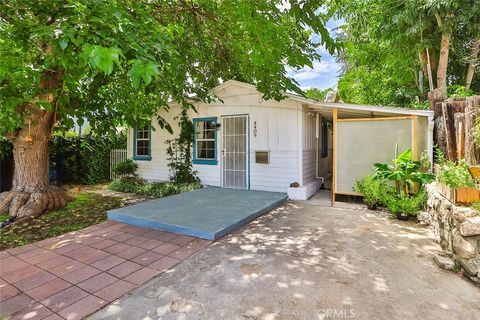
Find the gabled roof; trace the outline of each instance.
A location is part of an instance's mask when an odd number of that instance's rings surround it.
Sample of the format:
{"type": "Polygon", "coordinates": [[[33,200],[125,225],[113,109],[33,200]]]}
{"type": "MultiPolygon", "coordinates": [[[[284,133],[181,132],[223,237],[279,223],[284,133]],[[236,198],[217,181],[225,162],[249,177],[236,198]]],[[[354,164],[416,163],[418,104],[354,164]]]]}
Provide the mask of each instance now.
{"type": "MultiPolygon", "coordinates": [[[[429,110],[425,110],[391,107],[367,105],[363,105],[343,103],[322,102],[312,99],[306,98],[296,94],[290,93],[283,94],[289,99],[297,101],[310,108],[327,112],[331,112],[335,108],[340,109],[341,113],[347,114],[352,116],[356,115],[360,116],[368,113],[372,116],[406,115],[411,116],[417,116],[433,118],[433,111],[429,110]]],[[[238,86],[251,89],[257,91],[256,87],[253,85],[235,80],[229,80],[212,89],[213,94],[218,91],[231,86],[238,86]]]]}

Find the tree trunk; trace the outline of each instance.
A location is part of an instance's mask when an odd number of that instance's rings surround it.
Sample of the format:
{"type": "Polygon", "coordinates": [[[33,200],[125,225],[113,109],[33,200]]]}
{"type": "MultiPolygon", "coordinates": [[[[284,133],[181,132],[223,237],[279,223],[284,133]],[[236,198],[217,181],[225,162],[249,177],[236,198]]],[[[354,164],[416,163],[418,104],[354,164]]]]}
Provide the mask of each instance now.
{"type": "Polygon", "coordinates": [[[443,32],[442,35],[440,51],[440,55],[438,64],[437,73],[437,88],[442,88],[446,93],[447,83],[447,71],[448,63],[449,49],[451,41],[451,34],[443,32]]]}
{"type": "Polygon", "coordinates": [[[477,61],[480,49],[480,38],[472,43],[471,54],[469,58],[469,64],[467,69],[466,78],[466,83],[465,87],[467,90],[470,89],[473,78],[475,71],[476,66],[477,68],[478,62],[479,61],[477,61]]]}
{"type": "Polygon", "coordinates": [[[66,194],[59,188],[49,185],[48,171],[49,167],[49,159],[48,144],[52,131],[55,119],[55,111],[47,111],[36,106],[35,101],[40,100],[46,100],[55,105],[56,99],[52,93],[48,93],[48,89],[55,89],[61,80],[60,72],[53,72],[49,71],[44,74],[40,84],[40,89],[47,91],[47,93],[37,96],[32,103],[19,106],[24,112],[24,127],[13,134],[13,146],[14,170],[12,190],[8,192],[0,193],[0,213],[7,212],[13,217],[20,218],[37,216],[47,211],[54,210],[64,207],[68,199],[66,194]]]}

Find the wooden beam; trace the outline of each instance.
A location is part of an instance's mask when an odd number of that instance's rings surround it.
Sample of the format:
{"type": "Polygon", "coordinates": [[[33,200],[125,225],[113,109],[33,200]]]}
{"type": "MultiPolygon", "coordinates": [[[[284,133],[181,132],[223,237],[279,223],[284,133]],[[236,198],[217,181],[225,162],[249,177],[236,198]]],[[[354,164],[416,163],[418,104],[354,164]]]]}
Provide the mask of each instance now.
{"type": "Polygon", "coordinates": [[[333,157],[332,174],[332,206],[335,206],[336,185],[337,167],[336,169],[337,163],[336,165],[337,159],[337,133],[338,113],[338,109],[334,108],[332,113],[333,117],[333,152],[332,159],[333,157]]]}
{"type": "Polygon", "coordinates": [[[395,117],[389,117],[369,118],[353,118],[341,119],[337,119],[337,122],[352,122],[371,121],[378,121],[397,120],[406,120],[411,119],[414,117],[418,117],[416,116],[399,116],[395,117]]]}
{"type": "Polygon", "coordinates": [[[354,196],[362,196],[362,194],[357,192],[353,192],[353,191],[351,192],[336,192],[337,195],[341,195],[354,196]]]}

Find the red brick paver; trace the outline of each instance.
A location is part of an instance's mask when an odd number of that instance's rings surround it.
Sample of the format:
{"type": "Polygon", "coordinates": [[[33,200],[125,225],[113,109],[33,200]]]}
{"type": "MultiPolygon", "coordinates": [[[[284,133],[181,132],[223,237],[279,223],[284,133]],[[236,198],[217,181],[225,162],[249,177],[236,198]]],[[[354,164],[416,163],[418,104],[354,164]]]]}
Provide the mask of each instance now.
{"type": "Polygon", "coordinates": [[[101,224],[60,236],[43,240],[37,243],[0,252],[0,315],[14,319],[82,319],[158,275],[172,268],[180,262],[208,245],[208,241],[162,231],[136,227],[110,221],[101,224]]]}

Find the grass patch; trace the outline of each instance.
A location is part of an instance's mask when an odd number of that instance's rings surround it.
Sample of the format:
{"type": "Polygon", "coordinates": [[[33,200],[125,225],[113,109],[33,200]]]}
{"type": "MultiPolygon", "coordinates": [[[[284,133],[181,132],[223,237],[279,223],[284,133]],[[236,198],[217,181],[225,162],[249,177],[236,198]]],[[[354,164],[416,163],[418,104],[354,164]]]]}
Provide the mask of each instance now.
{"type": "MultiPolygon", "coordinates": [[[[122,206],[122,199],[114,197],[105,197],[99,194],[84,192],[76,196],[74,200],[70,201],[65,208],[47,213],[29,221],[18,224],[14,223],[5,229],[0,229],[0,250],[2,250],[27,244],[87,227],[107,220],[106,211],[122,206]]],[[[0,215],[1,220],[4,215],[0,215]]]]}
{"type": "Polygon", "coordinates": [[[0,223],[8,219],[9,217],[9,215],[7,214],[0,214],[0,223]]]}

